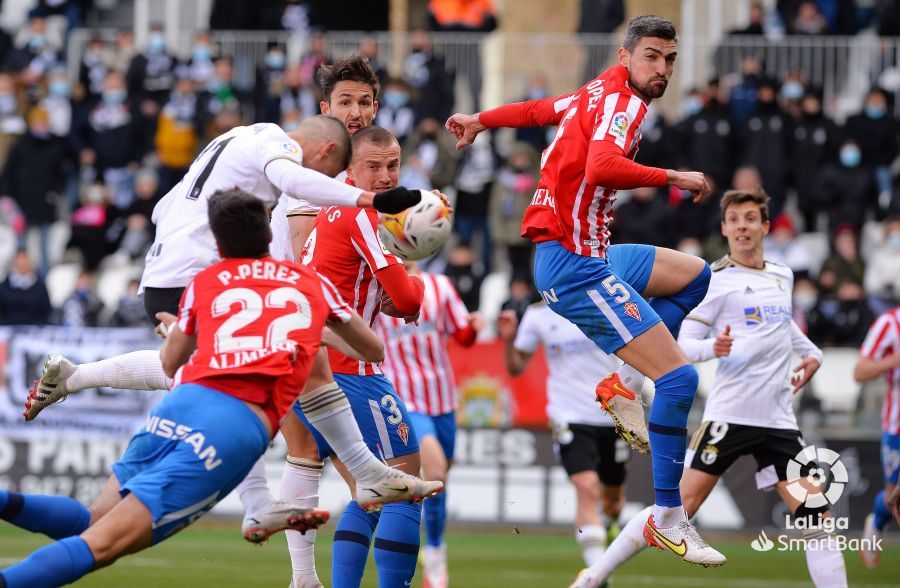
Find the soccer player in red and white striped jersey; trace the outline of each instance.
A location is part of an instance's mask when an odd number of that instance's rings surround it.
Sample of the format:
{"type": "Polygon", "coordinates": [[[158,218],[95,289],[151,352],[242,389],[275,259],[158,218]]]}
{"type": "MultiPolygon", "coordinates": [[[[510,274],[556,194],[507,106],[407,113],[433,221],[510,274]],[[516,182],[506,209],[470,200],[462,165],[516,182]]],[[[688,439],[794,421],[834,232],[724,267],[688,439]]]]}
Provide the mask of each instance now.
{"type": "MultiPolygon", "coordinates": [[[[446,276],[419,272],[415,262],[405,261],[406,270],[422,279],[425,285],[424,296],[418,320],[412,323],[403,319],[382,314],[375,325],[376,332],[385,345],[385,358],[382,368],[384,373],[392,382],[409,410],[414,429],[419,440],[423,473],[432,480],[445,481],[454,456],[456,428],[457,389],[447,348],[450,337],[465,347],[474,344],[477,334],[485,326],[479,313],[469,313],[455,288],[446,276]]],[[[424,507],[426,546],[423,551],[424,585],[428,588],[444,588],[448,583],[444,537],[446,518],[445,492],[426,500],[424,507]]]]}
{"type": "MultiPolygon", "coordinates": [[[[873,324],[860,350],[860,354],[854,372],[854,377],[859,383],[885,375],[888,385],[882,413],[882,459],[885,489],[877,494],[872,512],[866,517],[863,534],[863,539],[880,537],[891,518],[889,499],[893,495],[900,476],[900,307],[895,307],[880,315],[873,324]]],[[[864,564],[873,569],[878,563],[878,550],[873,548],[860,550],[864,564]]],[[[874,542],[863,541],[862,545],[874,545],[874,542]]]]}

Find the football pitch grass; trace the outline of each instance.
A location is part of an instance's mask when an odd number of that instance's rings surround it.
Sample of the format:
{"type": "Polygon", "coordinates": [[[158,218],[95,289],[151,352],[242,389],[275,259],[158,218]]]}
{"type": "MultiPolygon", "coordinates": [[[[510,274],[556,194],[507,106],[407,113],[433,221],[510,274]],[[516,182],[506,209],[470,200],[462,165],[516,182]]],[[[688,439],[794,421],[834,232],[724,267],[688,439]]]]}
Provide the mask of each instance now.
{"type": "MultiPolygon", "coordinates": [[[[211,587],[285,587],[289,585],[290,565],[283,535],[277,535],[261,549],[246,543],[240,538],[239,523],[229,524],[216,522],[198,524],[157,547],[122,560],[112,567],[88,576],[78,586],[102,588],[211,587]]],[[[550,588],[567,587],[582,566],[578,550],[571,535],[523,529],[518,535],[512,529],[506,532],[499,530],[461,530],[448,533],[451,586],[470,588],[488,588],[512,586],[550,588]]],[[[630,561],[618,572],[612,585],[619,587],[642,586],[679,587],[795,588],[811,586],[803,554],[799,552],[754,552],[749,545],[751,537],[709,534],[712,543],[729,557],[728,565],[717,569],[705,569],[678,562],[673,555],[646,550],[630,561]]],[[[858,554],[847,552],[845,556],[850,587],[884,587],[900,585],[900,545],[895,541],[888,545],[877,570],[862,569],[858,554]]],[[[1,524],[0,529],[0,568],[14,563],[36,548],[47,543],[47,539],[1,524]]],[[[329,525],[318,535],[318,568],[324,585],[330,586],[330,544],[333,526],[329,525]]],[[[362,586],[368,588],[378,587],[372,558],[362,586]]],[[[417,574],[412,586],[421,586],[421,573],[417,574]]]]}

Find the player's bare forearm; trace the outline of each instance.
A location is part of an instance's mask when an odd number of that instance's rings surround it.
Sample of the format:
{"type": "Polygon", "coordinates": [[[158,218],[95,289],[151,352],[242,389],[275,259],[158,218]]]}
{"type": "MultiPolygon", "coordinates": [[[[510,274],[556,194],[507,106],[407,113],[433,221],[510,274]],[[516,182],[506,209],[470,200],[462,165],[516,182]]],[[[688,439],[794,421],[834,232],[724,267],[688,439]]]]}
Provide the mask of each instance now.
{"type": "Polygon", "coordinates": [[[900,353],[895,353],[884,358],[876,360],[866,356],[860,355],[854,369],[854,378],[856,382],[862,383],[876,378],[891,369],[900,365],[900,353]]]}
{"type": "Polygon", "coordinates": [[[336,334],[326,326],[322,333],[322,344],[358,361],[378,361],[376,360],[369,360],[361,354],[342,338],[336,334]]]}
{"type": "Polygon", "coordinates": [[[523,352],[515,348],[512,341],[506,340],[504,343],[504,354],[507,370],[511,376],[519,376],[525,371],[530,361],[533,354],[523,352]]]}
{"type": "Polygon", "coordinates": [[[288,223],[291,240],[291,244],[294,260],[299,262],[302,256],[302,252],[308,238],[315,224],[316,217],[311,215],[294,215],[288,217],[288,223]]]}
{"type": "Polygon", "coordinates": [[[196,348],[196,336],[190,335],[185,335],[176,323],[171,325],[160,353],[163,370],[167,377],[173,378],[178,369],[188,361],[196,348]]]}
{"type": "Polygon", "coordinates": [[[384,360],[384,345],[375,333],[355,312],[348,323],[333,322],[328,325],[329,329],[342,339],[366,361],[373,362],[380,362],[384,360]]]}

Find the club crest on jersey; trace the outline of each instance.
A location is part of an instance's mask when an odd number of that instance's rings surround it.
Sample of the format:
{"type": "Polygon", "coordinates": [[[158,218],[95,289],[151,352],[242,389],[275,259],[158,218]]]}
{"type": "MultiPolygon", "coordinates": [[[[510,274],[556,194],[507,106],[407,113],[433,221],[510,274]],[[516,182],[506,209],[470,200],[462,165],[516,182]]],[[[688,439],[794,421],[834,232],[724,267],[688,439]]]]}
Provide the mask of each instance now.
{"type": "Polygon", "coordinates": [[[760,307],[756,306],[757,307],[749,307],[744,309],[745,322],[747,326],[753,326],[761,324],[763,321],[760,307]]]}
{"type": "Polygon", "coordinates": [[[717,459],[719,450],[716,446],[712,445],[707,445],[702,452],[700,458],[703,463],[707,465],[712,465],[717,459]]]}
{"type": "Polygon", "coordinates": [[[642,321],[638,307],[634,302],[627,302],[624,306],[624,312],[629,316],[638,321],[642,321]]]}
{"type": "Polygon", "coordinates": [[[625,140],[630,122],[628,115],[624,112],[615,113],[609,128],[609,134],[625,140]]]}
{"type": "Polygon", "coordinates": [[[397,427],[397,431],[398,435],[404,444],[404,445],[408,445],[409,433],[409,428],[406,424],[401,422],[397,427]]]}

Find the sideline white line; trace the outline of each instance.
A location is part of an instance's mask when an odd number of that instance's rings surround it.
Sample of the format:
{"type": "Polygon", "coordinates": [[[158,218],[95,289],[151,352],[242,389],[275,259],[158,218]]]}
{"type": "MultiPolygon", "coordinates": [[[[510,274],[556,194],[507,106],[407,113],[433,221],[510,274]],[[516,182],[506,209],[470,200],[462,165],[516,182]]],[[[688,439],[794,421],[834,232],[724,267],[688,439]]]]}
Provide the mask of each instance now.
{"type": "MultiPolygon", "coordinates": [[[[670,577],[664,579],[664,584],[668,586],[711,586],[751,588],[806,588],[810,587],[810,582],[794,581],[787,581],[777,582],[769,580],[755,579],[742,579],[730,578],[726,581],[715,579],[696,577],[670,577]]],[[[621,586],[644,585],[660,585],[660,576],[620,574],[612,575],[613,584],[621,586]]],[[[892,584],[854,584],[854,588],[883,588],[896,585],[892,584]]]]}

